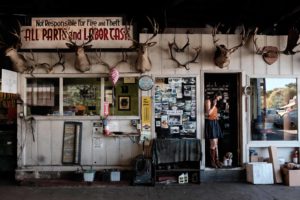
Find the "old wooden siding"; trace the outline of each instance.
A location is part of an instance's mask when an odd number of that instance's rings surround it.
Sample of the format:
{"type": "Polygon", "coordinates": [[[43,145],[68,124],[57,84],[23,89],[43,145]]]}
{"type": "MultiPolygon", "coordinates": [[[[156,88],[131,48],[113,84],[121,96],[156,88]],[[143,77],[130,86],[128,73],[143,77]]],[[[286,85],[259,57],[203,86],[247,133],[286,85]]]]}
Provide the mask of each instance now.
{"type": "MultiPolygon", "coordinates": [[[[253,43],[252,38],[241,48],[232,54],[229,67],[221,69],[213,64],[214,48],[211,34],[189,34],[190,45],[184,53],[174,53],[176,59],[183,63],[190,59],[195,53],[194,48],[201,46],[201,51],[199,56],[195,63],[188,64],[190,71],[178,66],[170,57],[168,43],[175,40],[180,48],[187,42],[187,34],[160,34],[153,41],[158,43],[149,49],[149,56],[152,61],[153,66],[151,71],[146,73],[154,76],[157,75],[169,77],[172,76],[196,76],[201,78],[196,82],[202,86],[196,86],[199,91],[197,100],[198,104],[197,111],[197,118],[199,123],[203,120],[202,109],[199,105],[202,105],[203,97],[203,72],[217,72],[221,73],[234,72],[241,72],[243,75],[242,79],[245,86],[246,80],[245,76],[254,77],[270,76],[275,77],[281,76],[288,77],[298,77],[300,74],[300,54],[289,56],[280,54],[278,61],[271,65],[267,65],[263,60],[261,55],[255,54],[255,49],[253,43]]],[[[61,166],[62,154],[63,122],[67,120],[62,117],[58,119],[49,117],[50,118],[41,118],[33,122],[33,130],[30,129],[31,124],[27,121],[22,123],[22,129],[19,129],[18,140],[19,140],[18,155],[21,155],[18,163],[20,167],[29,166],[61,166]]],[[[105,166],[130,165],[133,158],[141,152],[141,145],[130,140],[130,138],[122,137],[100,137],[100,147],[95,148],[93,143],[95,139],[92,133],[92,124],[93,120],[83,119],[76,120],[83,122],[82,146],[81,159],[83,165],[98,165],[105,166]]],[[[73,76],[77,74],[83,76],[80,72],[76,71],[73,67],[74,53],[64,53],[66,62],[66,68],[63,73],[61,67],[57,67],[52,74],[47,74],[44,69],[37,69],[34,73],[38,76],[50,76],[54,77],[59,76],[73,76]]],[[[260,47],[267,46],[277,46],[281,51],[285,48],[287,36],[270,36],[258,35],[257,43],[260,47]]],[[[136,52],[128,52],[129,59],[127,63],[123,63],[118,66],[119,71],[122,73],[141,75],[135,71],[135,64],[136,52]]],[[[109,69],[97,63],[96,52],[87,52],[93,64],[90,71],[83,74],[87,77],[91,74],[107,74],[109,69]]],[[[230,48],[236,45],[241,41],[239,35],[227,35],[217,35],[219,42],[224,44],[230,48]]],[[[35,53],[37,62],[49,62],[52,64],[57,61],[57,53],[35,53]]],[[[121,52],[102,52],[102,59],[112,65],[122,58],[121,52]]],[[[111,123],[118,123],[118,128],[123,131],[129,128],[130,119],[124,121],[116,120],[111,123]]],[[[247,115],[243,113],[243,138],[247,138],[248,131],[247,120],[247,115]]],[[[140,40],[144,41],[150,36],[147,34],[140,34],[140,40]]],[[[197,135],[201,138],[203,137],[201,132],[204,127],[199,127],[197,135]]],[[[243,98],[242,107],[244,111],[246,108],[245,99],[243,98]]],[[[141,95],[151,95],[151,91],[146,92],[142,92],[141,95]]],[[[21,79],[23,82],[25,77],[29,77],[31,75],[22,75],[21,79]]],[[[21,95],[25,95],[24,88],[20,88],[21,95]]],[[[244,150],[244,158],[247,151],[244,150]]],[[[244,139],[244,143],[248,142],[244,139]]]]}

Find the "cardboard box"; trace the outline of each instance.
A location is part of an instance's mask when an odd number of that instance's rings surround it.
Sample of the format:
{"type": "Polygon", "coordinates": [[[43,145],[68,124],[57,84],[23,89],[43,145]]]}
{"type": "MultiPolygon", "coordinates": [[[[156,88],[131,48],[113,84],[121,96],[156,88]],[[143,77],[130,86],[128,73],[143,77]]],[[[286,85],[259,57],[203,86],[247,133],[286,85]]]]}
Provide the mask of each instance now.
{"type": "Polygon", "coordinates": [[[289,186],[300,186],[300,169],[295,170],[291,170],[287,168],[283,167],[284,168],[281,168],[282,173],[284,177],[284,183],[289,186]]]}
{"type": "Polygon", "coordinates": [[[263,162],[263,157],[256,155],[251,155],[250,158],[250,162],[263,162]]]}
{"type": "Polygon", "coordinates": [[[261,162],[251,162],[253,163],[248,163],[246,166],[247,181],[254,184],[274,184],[273,172],[273,168],[271,163],[261,162]]]}

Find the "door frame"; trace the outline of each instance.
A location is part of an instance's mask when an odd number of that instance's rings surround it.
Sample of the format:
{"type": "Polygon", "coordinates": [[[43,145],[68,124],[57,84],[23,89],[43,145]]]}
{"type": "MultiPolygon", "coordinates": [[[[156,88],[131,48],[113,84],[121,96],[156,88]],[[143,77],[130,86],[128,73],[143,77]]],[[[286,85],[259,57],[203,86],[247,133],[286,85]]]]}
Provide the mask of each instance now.
{"type": "MultiPolygon", "coordinates": [[[[226,72],[218,70],[214,71],[207,70],[202,70],[200,73],[200,97],[199,101],[200,121],[200,137],[202,145],[202,158],[201,169],[206,169],[205,144],[205,136],[204,131],[205,123],[204,106],[200,106],[204,104],[205,98],[204,93],[205,95],[205,74],[225,74],[223,75],[236,74],[237,76],[237,98],[238,96],[237,103],[237,125],[238,145],[237,143],[238,148],[237,153],[238,151],[238,164],[241,168],[245,161],[246,155],[245,148],[247,137],[247,127],[244,127],[245,122],[247,114],[248,107],[249,101],[247,104],[247,97],[243,94],[242,89],[246,84],[246,77],[244,71],[226,71],[226,72]]],[[[233,168],[228,168],[231,169],[233,168]]]]}

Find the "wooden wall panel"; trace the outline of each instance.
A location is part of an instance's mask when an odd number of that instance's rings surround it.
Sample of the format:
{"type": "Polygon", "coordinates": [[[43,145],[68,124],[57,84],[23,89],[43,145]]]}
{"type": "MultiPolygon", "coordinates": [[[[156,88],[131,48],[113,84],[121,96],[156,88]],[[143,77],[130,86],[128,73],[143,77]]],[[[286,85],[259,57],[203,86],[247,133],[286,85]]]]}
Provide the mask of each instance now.
{"type": "Polygon", "coordinates": [[[105,139],[106,145],[106,154],[107,156],[106,161],[107,159],[106,165],[110,165],[110,166],[114,165],[118,165],[120,160],[120,139],[116,137],[109,137],[105,139]]]}
{"type": "Polygon", "coordinates": [[[162,69],[161,70],[161,74],[167,74],[165,75],[171,74],[175,74],[176,72],[176,67],[177,69],[176,63],[172,60],[171,59],[169,51],[168,43],[173,41],[174,37],[174,34],[164,34],[162,38],[161,45],[161,51],[162,57],[161,55],[162,62],[162,66],[161,64],[162,69]]]}
{"type": "MultiPolygon", "coordinates": [[[[262,56],[257,54],[254,54],[254,63],[253,68],[254,66],[253,73],[255,75],[266,75],[267,73],[267,65],[262,58],[262,56]]],[[[262,48],[262,47],[266,46],[266,36],[258,35],[256,36],[257,40],[257,46],[262,48]]]]}
{"type": "Polygon", "coordinates": [[[52,133],[51,128],[51,122],[49,121],[39,121],[39,123],[37,123],[37,136],[36,140],[37,144],[37,155],[38,165],[51,165],[51,145],[52,147],[51,141],[52,143],[51,137],[52,133]]]}
{"type": "Polygon", "coordinates": [[[93,137],[93,164],[98,165],[106,165],[107,163],[106,146],[106,141],[105,137],[93,137]]]}
{"type": "MultiPolygon", "coordinates": [[[[280,54],[280,74],[282,75],[286,75],[293,74],[293,70],[292,72],[293,67],[292,64],[293,64],[292,60],[292,56],[290,55],[280,54]]],[[[287,41],[287,36],[279,36],[280,41],[280,45],[279,49],[283,51],[286,47],[287,41]]]]}
{"type": "Polygon", "coordinates": [[[63,128],[64,124],[63,121],[51,121],[51,134],[50,132],[51,138],[51,164],[54,165],[61,165],[62,161],[62,155],[63,137],[63,128]]]}
{"type": "MultiPolygon", "coordinates": [[[[227,68],[221,69],[214,64],[213,59],[215,49],[211,34],[189,34],[190,42],[189,50],[184,53],[177,53],[176,58],[183,62],[189,59],[189,55],[195,47],[201,46],[201,51],[197,62],[189,65],[191,69],[188,71],[183,68],[177,68],[176,63],[170,59],[168,43],[173,42],[174,34],[158,34],[154,41],[158,43],[154,46],[149,48],[149,55],[153,65],[152,70],[146,74],[167,76],[194,75],[199,75],[204,71],[216,71],[220,72],[241,71],[245,75],[252,77],[263,77],[265,76],[278,77],[282,75],[286,77],[291,75],[295,76],[299,76],[300,72],[300,53],[293,56],[280,54],[278,61],[272,65],[267,65],[263,60],[261,55],[256,55],[252,39],[250,38],[246,45],[232,54],[231,59],[231,65],[227,68]]],[[[22,124],[22,134],[17,134],[25,144],[24,151],[24,165],[61,165],[62,149],[63,119],[51,120],[44,119],[33,122],[35,142],[33,139],[29,121],[22,124]]],[[[98,141],[100,145],[95,149],[95,138],[92,133],[92,122],[88,120],[83,120],[82,145],[82,151],[81,158],[83,166],[92,164],[104,166],[107,165],[131,165],[130,161],[142,152],[142,144],[134,143],[128,138],[108,137],[101,136],[98,141]]],[[[278,46],[281,51],[285,48],[287,36],[271,36],[257,35],[257,42],[260,47],[268,45],[278,46]]],[[[57,67],[51,75],[52,77],[58,74],[82,74],[74,69],[74,53],[64,52],[66,63],[66,68],[64,72],[61,72],[61,67],[57,67]]],[[[123,64],[118,67],[120,73],[129,73],[133,72],[138,74],[135,70],[134,65],[136,57],[136,52],[128,52],[129,57],[128,62],[123,64]]],[[[240,35],[232,35],[218,34],[219,44],[225,44],[229,49],[239,43],[240,35]]],[[[53,64],[57,61],[57,55],[54,51],[53,53],[34,53],[38,62],[45,62],[53,64]]],[[[112,65],[121,59],[122,54],[119,52],[102,52],[103,59],[107,62],[112,65]]],[[[130,119],[125,120],[113,120],[110,122],[118,124],[118,129],[127,132],[137,131],[130,125],[130,119]]],[[[95,63],[90,71],[85,73],[85,75],[99,73],[108,73],[108,69],[95,63]]],[[[183,46],[186,42],[186,34],[176,34],[176,41],[179,46],[183,46]]],[[[96,61],[95,52],[88,52],[92,62],[96,61]]],[[[34,72],[43,74],[47,74],[46,70],[41,68],[34,72]]],[[[140,34],[141,41],[145,41],[149,34],[140,34]]],[[[141,94],[151,96],[151,90],[141,94]]],[[[21,53],[30,57],[30,53],[21,53]]],[[[202,88],[201,84],[196,88],[202,88]]]]}
{"type": "Polygon", "coordinates": [[[131,141],[129,137],[120,137],[119,139],[120,143],[119,152],[119,160],[118,164],[128,166],[132,164],[133,163],[131,163],[134,158],[131,153],[131,146],[134,145],[132,141],[131,141]]]}
{"type": "Polygon", "coordinates": [[[92,131],[92,123],[89,121],[83,121],[82,130],[82,135],[81,152],[81,163],[84,165],[88,165],[92,164],[93,160],[92,159],[92,146],[93,142],[92,131]]]}
{"type": "Polygon", "coordinates": [[[250,37],[250,38],[246,43],[241,49],[241,55],[240,53],[241,59],[241,71],[243,71],[247,74],[249,74],[249,75],[254,73],[253,68],[254,70],[254,55],[256,51],[254,47],[252,37],[250,37]]]}
{"type": "MultiPolygon", "coordinates": [[[[228,66],[230,70],[240,70],[241,68],[241,51],[241,47],[231,54],[230,58],[230,62],[229,66],[228,66]]],[[[228,44],[227,48],[229,49],[234,47],[240,44],[241,42],[241,37],[236,35],[228,35],[228,44]]]]}
{"type": "MultiPolygon", "coordinates": [[[[161,72],[162,59],[161,56],[162,56],[160,48],[162,35],[157,35],[156,37],[151,40],[151,42],[155,42],[157,43],[153,46],[148,48],[148,54],[152,64],[152,68],[150,72],[146,72],[152,74],[160,74],[161,72]]],[[[150,35],[141,35],[146,37],[141,37],[142,41],[146,41],[146,39],[153,35],[152,34],[150,35]]]]}
{"type": "Polygon", "coordinates": [[[23,120],[23,125],[21,131],[23,131],[23,135],[22,141],[23,151],[25,151],[25,158],[24,160],[27,165],[37,165],[38,163],[37,157],[38,153],[37,144],[37,123],[34,123],[34,121],[28,120],[24,121],[23,120]]]}

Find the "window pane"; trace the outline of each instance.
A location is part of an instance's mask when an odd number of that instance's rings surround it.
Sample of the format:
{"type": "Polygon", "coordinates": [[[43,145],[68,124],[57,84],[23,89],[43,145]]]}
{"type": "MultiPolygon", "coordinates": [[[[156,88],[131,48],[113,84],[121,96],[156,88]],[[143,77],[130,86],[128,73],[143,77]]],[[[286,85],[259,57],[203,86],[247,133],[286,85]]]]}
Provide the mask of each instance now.
{"type": "Polygon", "coordinates": [[[139,95],[138,91],[139,91],[137,78],[133,77],[129,77],[131,78],[119,78],[118,82],[117,83],[114,87],[109,79],[110,78],[105,78],[105,84],[104,101],[108,102],[110,111],[109,110],[109,115],[114,116],[138,116],[139,114],[139,95]]]}
{"type": "Polygon", "coordinates": [[[101,87],[101,78],[63,78],[63,107],[64,115],[100,115],[100,111],[101,95],[100,91],[101,87]]]}
{"type": "Polygon", "coordinates": [[[28,115],[42,115],[59,114],[59,79],[57,78],[28,78],[27,81],[27,102],[26,100],[27,106],[27,111],[28,115]]]}
{"type": "Polygon", "coordinates": [[[253,90],[251,98],[251,110],[250,108],[252,118],[251,123],[251,140],[298,140],[298,117],[297,94],[297,83],[295,78],[252,78],[251,81],[251,86],[253,90]]]}

